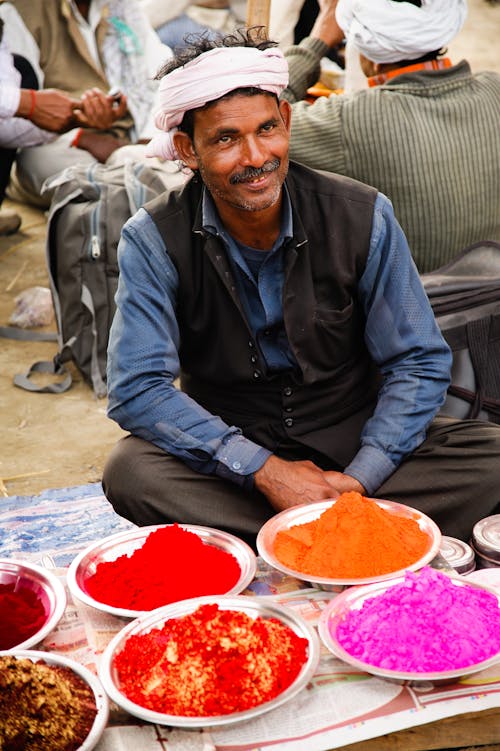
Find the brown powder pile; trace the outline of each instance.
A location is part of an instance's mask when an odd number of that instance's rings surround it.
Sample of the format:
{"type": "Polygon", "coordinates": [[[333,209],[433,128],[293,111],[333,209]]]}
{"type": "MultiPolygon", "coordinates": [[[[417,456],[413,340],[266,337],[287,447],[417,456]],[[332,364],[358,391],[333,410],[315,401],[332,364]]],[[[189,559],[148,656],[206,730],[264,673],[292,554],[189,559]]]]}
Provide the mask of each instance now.
{"type": "Polygon", "coordinates": [[[41,660],[34,662],[28,659],[5,655],[0,657],[0,750],[5,751],[75,751],[80,747],[92,728],[97,711],[94,694],[85,681],[68,667],[48,664],[41,660]]]}
{"type": "Polygon", "coordinates": [[[368,578],[403,569],[419,560],[430,547],[430,536],[418,526],[417,521],[383,509],[375,501],[366,498],[355,492],[343,493],[317,520],[277,532],[274,544],[274,554],[281,563],[292,570],[322,578],[345,579],[368,578]]]}

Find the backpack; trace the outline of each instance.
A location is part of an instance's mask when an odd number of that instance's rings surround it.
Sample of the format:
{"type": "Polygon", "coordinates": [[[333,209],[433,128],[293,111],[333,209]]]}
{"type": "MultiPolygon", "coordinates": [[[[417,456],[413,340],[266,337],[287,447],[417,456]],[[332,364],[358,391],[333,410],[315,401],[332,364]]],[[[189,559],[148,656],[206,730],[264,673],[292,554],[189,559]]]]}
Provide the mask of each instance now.
{"type": "Polygon", "coordinates": [[[445,403],[441,409],[440,414],[462,419],[471,418],[500,423],[500,243],[493,241],[484,241],[475,244],[464,250],[448,264],[434,271],[420,275],[435,314],[437,322],[452,351],[453,356],[451,382],[445,403]]]}
{"type": "Polygon", "coordinates": [[[115,309],[114,298],[118,282],[117,248],[123,225],[142,205],[166,190],[168,180],[181,184],[185,178],[179,168],[175,175],[150,166],[143,162],[128,161],[124,165],[108,166],[98,163],[88,166],[78,165],[68,168],[51,179],[47,184],[54,192],[48,218],[46,253],[47,268],[55,313],[59,351],[53,361],[34,363],[26,374],[17,374],[13,384],[31,391],[59,393],[68,389],[72,382],[71,374],[64,367],[64,363],[72,360],[99,399],[106,396],[106,369],[109,332],[115,309]],[[30,375],[36,371],[65,376],[64,380],[41,387],[30,381],[30,375]]]}

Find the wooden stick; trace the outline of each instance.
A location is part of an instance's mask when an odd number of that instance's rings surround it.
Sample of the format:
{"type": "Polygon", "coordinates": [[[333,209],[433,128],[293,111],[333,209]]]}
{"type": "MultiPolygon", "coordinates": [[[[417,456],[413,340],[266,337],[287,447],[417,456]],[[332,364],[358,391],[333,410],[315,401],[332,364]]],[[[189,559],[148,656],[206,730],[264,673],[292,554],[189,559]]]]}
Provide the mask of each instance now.
{"type": "Polygon", "coordinates": [[[264,26],[267,32],[269,28],[270,10],[271,0],[247,0],[247,10],[246,21],[248,27],[255,26],[264,26]]]}
{"type": "Polygon", "coordinates": [[[9,482],[36,476],[49,473],[52,470],[48,469],[44,469],[42,470],[36,471],[0,478],[1,483],[9,482]]]}
{"type": "Polygon", "coordinates": [[[17,273],[10,282],[5,289],[6,292],[9,292],[14,286],[23,273],[26,268],[28,264],[28,259],[26,259],[17,273]]]}

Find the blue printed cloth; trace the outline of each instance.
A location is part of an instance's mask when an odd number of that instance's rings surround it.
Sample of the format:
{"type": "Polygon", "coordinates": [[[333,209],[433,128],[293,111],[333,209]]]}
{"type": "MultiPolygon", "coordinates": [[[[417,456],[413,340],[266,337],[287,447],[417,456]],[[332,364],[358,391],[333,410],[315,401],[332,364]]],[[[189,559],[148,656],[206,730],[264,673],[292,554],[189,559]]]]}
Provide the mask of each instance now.
{"type": "Polygon", "coordinates": [[[96,541],[113,534],[135,528],[134,524],[117,515],[105,497],[100,482],[87,485],[46,491],[36,496],[11,496],[0,499],[0,557],[17,558],[33,563],[40,563],[42,555],[50,555],[57,567],[67,567],[78,553],[96,541]]]}

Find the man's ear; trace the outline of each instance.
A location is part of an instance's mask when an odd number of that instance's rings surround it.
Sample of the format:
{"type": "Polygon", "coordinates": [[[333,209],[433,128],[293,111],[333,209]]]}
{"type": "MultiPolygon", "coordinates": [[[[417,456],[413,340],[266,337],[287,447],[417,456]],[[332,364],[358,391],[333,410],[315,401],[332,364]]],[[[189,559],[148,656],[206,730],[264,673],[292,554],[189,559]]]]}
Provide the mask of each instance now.
{"type": "Polygon", "coordinates": [[[285,126],[288,133],[290,132],[292,111],[290,103],[286,100],[279,100],[279,111],[285,126]]]}
{"type": "Polygon", "coordinates": [[[179,155],[180,160],[188,167],[193,170],[198,169],[198,161],[192,140],[188,134],[179,130],[173,134],[173,143],[179,155]]]}

